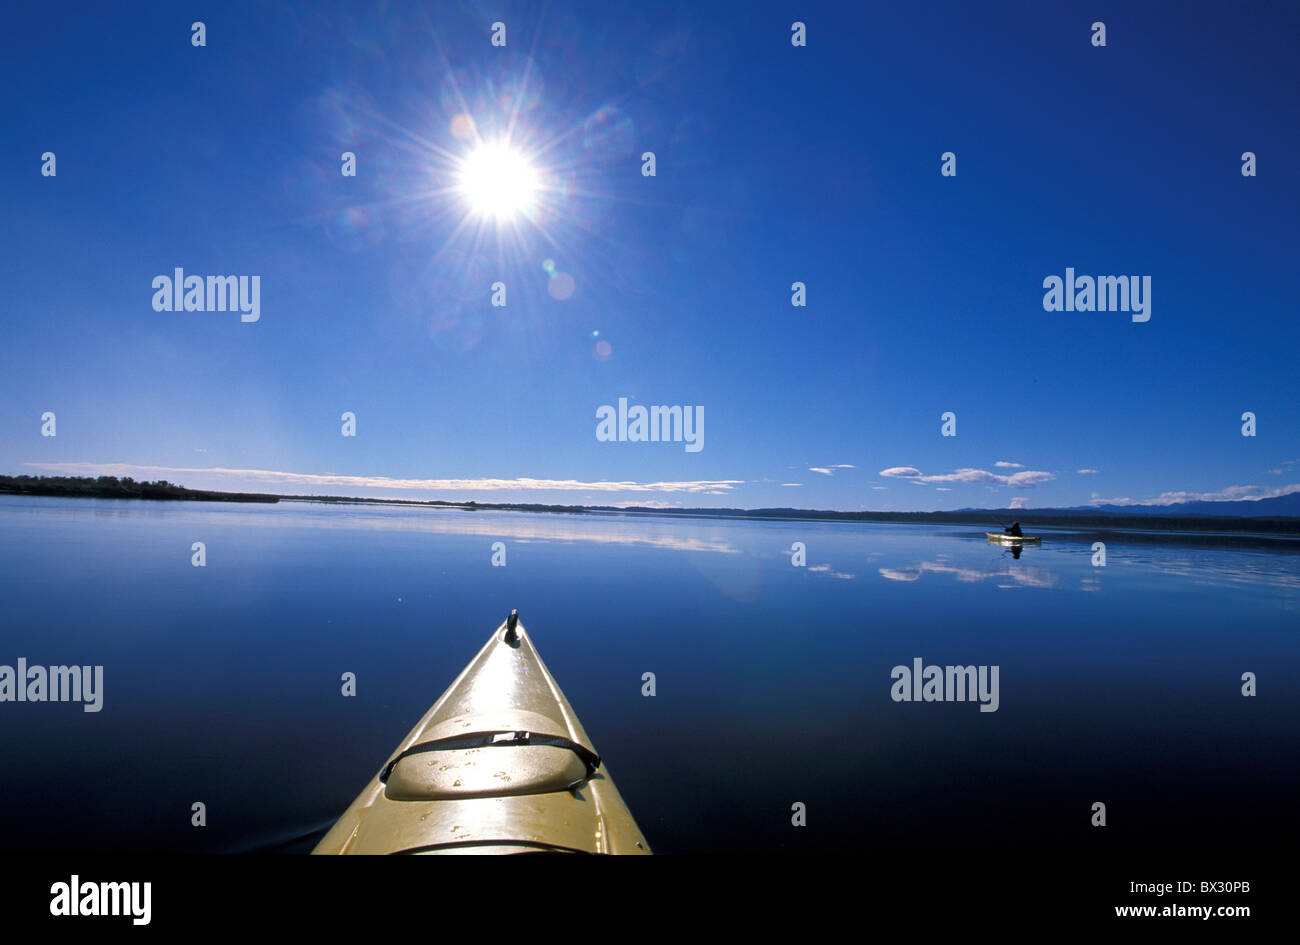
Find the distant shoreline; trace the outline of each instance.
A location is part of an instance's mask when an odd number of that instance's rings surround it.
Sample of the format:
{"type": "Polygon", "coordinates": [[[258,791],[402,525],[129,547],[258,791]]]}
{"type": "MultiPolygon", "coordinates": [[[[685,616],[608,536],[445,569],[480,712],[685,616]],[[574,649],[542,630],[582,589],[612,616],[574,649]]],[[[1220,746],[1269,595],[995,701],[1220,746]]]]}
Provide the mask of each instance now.
{"type": "Polygon", "coordinates": [[[147,500],[276,503],[280,501],[280,496],[265,494],[233,493],[191,489],[163,480],[152,482],[138,482],[130,478],[104,477],[41,477],[0,475],[0,495],[23,495],[68,498],[140,499],[147,500]]]}
{"type": "Polygon", "coordinates": [[[750,509],[719,508],[667,509],[648,507],[574,506],[525,503],[490,503],[358,497],[259,494],[195,490],[164,481],[147,483],[113,477],[83,478],[61,477],[0,476],[0,494],[63,497],[274,503],[282,501],[437,508],[470,511],[500,511],[580,515],[594,513],[665,518],[702,518],[768,521],[825,521],[967,525],[996,528],[1016,519],[1024,527],[1079,527],[1107,530],[1133,529],[1185,533],[1300,535],[1300,517],[1260,517],[1205,515],[1092,513],[1086,511],[1013,509],[919,512],[851,512],[784,508],[750,509]]]}
{"type": "Polygon", "coordinates": [[[790,509],[663,509],[647,507],[571,506],[507,503],[448,502],[439,500],[381,499],[294,495],[281,497],[287,501],[315,502],[330,504],[362,504],[416,506],[473,511],[503,511],[581,514],[608,513],[665,518],[712,518],[765,521],[835,521],[877,523],[902,523],[979,525],[991,529],[1016,519],[1024,527],[1084,527],[1098,529],[1143,529],[1164,532],[1262,533],[1300,536],[1300,518],[1264,518],[1213,516],[1168,516],[1045,512],[1039,513],[1026,509],[998,509],[952,512],[849,512],[790,509]]]}

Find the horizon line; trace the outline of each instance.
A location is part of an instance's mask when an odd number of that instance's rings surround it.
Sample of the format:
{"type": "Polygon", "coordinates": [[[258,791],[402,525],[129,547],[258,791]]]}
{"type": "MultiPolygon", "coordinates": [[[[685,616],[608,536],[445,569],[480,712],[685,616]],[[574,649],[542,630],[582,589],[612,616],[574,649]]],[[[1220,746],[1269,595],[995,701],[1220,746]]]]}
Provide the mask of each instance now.
{"type": "MultiPolygon", "coordinates": [[[[598,492],[675,493],[734,496],[734,486],[749,484],[747,480],[662,481],[646,483],[623,480],[603,480],[595,481],[539,479],[529,477],[460,479],[399,479],[390,477],[300,473],[282,471],[217,467],[174,467],[126,463],[24,462],[22,466],[67,473],[124,476],[134,472],[199,474],[241,478],[281,486],[296,484],[318,487],[336,485],[376,489],[438,491],[475,491],[598,492]]],[[[888,514],[928,514],[936,512],[989,511],[1049,511],[1136,507],[1172,507],[1199,502],[1250,503],[1300,493],[1300,483],[1266,489],[1260,486],[1230,486],[1216,493],[1166,492],[1151,500],[1094,498],[1086,504],[1071,506],[1046,506],[1008,505],[991,509],[966,506],[961,509],[893,511],[873,510],[888,514]]],[[[385,495],[355,496],[320,495],[319,498],[458,503],[448,500],[406,500],[385,495]]],[[[624,507],[687,511],[691,508],[663,503],[627,503],[624,507]]],[[[766,506],[762,508],[798,511],[860,513],[868,509],[802,509],[791,506],[766,506]]],[[[615,505],[599,506],[588,504],[556,507],[581,508],[619,508],[615,505]]],[[[283,497],[298,497],[298,493],[278,493],[283,497]]],[[[1012,503],[1028,501],[1023,497],[1012,497],[1012,503]]],[[[732,505],[737,510],[762,511],[732,505]]]]}

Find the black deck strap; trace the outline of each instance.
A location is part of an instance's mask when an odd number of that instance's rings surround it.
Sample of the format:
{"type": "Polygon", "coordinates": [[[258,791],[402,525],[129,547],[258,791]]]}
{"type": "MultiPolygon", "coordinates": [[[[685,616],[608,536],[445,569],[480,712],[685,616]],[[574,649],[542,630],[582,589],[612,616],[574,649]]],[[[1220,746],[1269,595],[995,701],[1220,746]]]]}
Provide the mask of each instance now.
{"type": "Polygon", "coordinates": [[[593,775],[602,763],[599,755],[582,745],[562,736],[535,733],[524,731],[501,730],[495,731],[469,733],[417,744],[410,746],[388,762],[379,774],[380,783],[386,783],[396,765],[406,757],[420,753],[490,747],[544,746],[561,748],[574,752],[587,767],[588,777],[593,775]]]}

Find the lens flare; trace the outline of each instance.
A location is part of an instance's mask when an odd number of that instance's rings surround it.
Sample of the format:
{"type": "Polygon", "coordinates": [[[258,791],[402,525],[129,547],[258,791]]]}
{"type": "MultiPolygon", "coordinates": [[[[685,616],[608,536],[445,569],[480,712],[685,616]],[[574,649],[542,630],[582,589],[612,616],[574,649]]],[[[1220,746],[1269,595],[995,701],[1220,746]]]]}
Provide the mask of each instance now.
{"type": "Polygon", "coordinates": [[[482,144],[462,162],[458,188],[474,213],[501,221],[509,220],[521,214],[527,216],[531,210],[540,184],[539,175],[523,154],[503,143],[482,144]]]}
{"type": "Polygon", "coordinates": [[[576,283],[572,276],[566,273],[555,273],[548,281],[548,291],[551,297],[558,301],[564,301],[572,297],[576,289],[576,283]]]}

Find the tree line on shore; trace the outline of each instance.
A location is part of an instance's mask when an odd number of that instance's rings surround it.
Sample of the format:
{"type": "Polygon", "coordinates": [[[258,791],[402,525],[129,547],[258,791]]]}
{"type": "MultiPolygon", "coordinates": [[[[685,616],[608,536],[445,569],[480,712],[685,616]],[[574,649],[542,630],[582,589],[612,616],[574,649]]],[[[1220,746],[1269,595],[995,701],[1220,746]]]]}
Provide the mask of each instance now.
{"type": "Polygon", "coordinates": [[[99,476],[91,477],[0,475],[0,494],[19,494],[61,497],[110,498],[128,498],[166,500],[230,501],[241,502],[279,502],[279,496],[261,494],[231,493],[191,489],[165,480],[137,481],[130,477],[99,476]]]}

